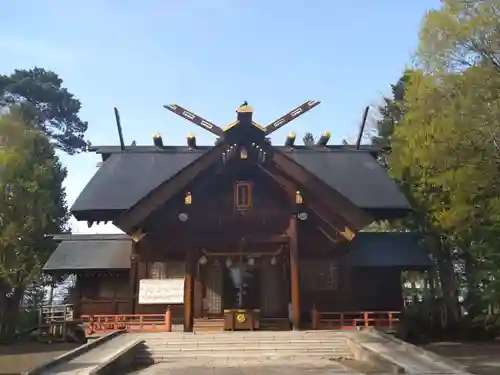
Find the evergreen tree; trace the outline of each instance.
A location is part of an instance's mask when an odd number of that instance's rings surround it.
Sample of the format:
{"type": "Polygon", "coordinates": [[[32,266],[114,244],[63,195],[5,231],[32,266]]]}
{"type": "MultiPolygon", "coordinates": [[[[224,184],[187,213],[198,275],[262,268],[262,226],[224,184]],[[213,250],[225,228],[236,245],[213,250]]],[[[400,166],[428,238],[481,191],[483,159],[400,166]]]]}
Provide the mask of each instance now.
{"type": "Polygon", "coordinates": [[[313,134],[309,132],[308,132],[304,135],[303,139],[304,145],[308,146],[312,146],[315,145],[315,140],[313,134]]]}
{"type": "Polygon", "coordinates": [[[0,336],[9,336],[15,327],[18,316],[20,303],[26,289],[40,280],[41,269],[54,249],[54,243],[46,239],[46,234],[59,233],[65,229],[68,219],[63,182],[67,172],[55,155],[54,149],[46,135],[37,128],[35,123],[25,120],[22,115],[23,111],[16,107],[12,107],[10,113],[0,116],[0,199],[0,336]]]}
{"type": "Polygon", "coordinates": [[[25,117],[30,119],[37,128],[47,135],[53,144],[67,153],[72,154],[85,148],[84,134],[87,129],[88,124],[80,119],[79,114],[81,107],[81,102],[63,86],[63,81],[55,72],[36,67],[28,70],[15,70],[11,75],[0,75],[0,109],[10,107],[14,105],[21,109],[25,117]]]}

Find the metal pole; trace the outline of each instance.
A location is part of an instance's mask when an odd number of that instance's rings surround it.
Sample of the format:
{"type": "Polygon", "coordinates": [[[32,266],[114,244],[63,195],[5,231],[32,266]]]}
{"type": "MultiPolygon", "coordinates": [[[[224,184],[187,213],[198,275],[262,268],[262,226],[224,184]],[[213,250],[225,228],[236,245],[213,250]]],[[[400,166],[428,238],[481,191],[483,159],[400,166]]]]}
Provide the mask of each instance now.
{"type": "Polygon", "coordinates": [[[120,117],[118,110],[115,106],[114,109],[114,110],[117,128],[120,141],[120,147],[122,151],[125,149],[125,145],[123,135],[121,124],[120,117]]]}
{"type": "Polygon", "coordinates": [[[362,121],[357,139],[356,144],[356,149],[359,150],[360,148],[361,141],[363,134],[367,118],[368,113],[370,108],[368,105],[365,109],[362,121]]]}

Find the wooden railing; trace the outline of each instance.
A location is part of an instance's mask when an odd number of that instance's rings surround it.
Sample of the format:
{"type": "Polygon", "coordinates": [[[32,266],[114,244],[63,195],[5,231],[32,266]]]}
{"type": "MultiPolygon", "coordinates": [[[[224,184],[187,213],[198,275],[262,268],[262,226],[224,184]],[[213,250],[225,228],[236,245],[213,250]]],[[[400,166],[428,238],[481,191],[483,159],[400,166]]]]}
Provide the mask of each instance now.
{"type": "Polygon", "coordinates": [[[130,314],[108,315],[82,315],[81,318],[85,327],[86,335],[107,333],[119,330],[125,330],[129,332],[172,332],[172,318],[170,310],[167,310],[165,314],[130,314]]]}
{"type": "Polygon", "coordinates": [[[356,329],[374,327],[372,328],[393,329],[400,323],[401,312],[397,311],[369,311],[347,312],[324,312],[313,309],[311,313],[312,328],[315,330],[322,329],[356,329]]]}

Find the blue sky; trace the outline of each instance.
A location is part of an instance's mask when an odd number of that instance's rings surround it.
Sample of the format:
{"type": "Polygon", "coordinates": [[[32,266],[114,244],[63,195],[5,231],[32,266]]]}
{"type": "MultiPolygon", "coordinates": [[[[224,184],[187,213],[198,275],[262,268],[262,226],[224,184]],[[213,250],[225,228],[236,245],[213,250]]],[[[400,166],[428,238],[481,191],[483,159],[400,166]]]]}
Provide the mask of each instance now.
{"type": "MultiPolygon", "coordinates": [[[[424,11],[439,6],[439,0],[366,0],[350,1],[328,0],[249,0],[245,1],[227,0],[84,0],[61,1],[53,0],[21,0],[4,3],[0,15],[0,72],[6,74],[17,68],[43,67],[58,72],[68,89],[82,101],[81,118],[90,122],[87,137],[95,145],[119,144],[113,114],[113,105],[120,109],[126,143],[152,144],[151,134],[158,131],[162,134],[165,143],[183,144],[188,131],[196,134],[199,144],[213,144],[213,136],[163,109],[161,104],[178,103],[218,124],[224,125],[234,120],[236,107],[246,99],[254,108],[256,121],[266,124],[306,100],[315,99],[324,103],[274,134],[273,142],[282,142],[289,131],[295,131],[300,138],[307,131],[318,134],[325,130],[331,131],[334,142],[355,138],[364,106],[377,104],[409,63],[418,40],[418,31],[424,11]]],[[[95,172],[99,156],[91,153],[74,156],[61,156],[70,173],[66,185],[70,206],[95,172]]],[[[113,231],[110,227],[87,228],[85,223],[74,224],[75,230],[80,232],[113,231]]]]}

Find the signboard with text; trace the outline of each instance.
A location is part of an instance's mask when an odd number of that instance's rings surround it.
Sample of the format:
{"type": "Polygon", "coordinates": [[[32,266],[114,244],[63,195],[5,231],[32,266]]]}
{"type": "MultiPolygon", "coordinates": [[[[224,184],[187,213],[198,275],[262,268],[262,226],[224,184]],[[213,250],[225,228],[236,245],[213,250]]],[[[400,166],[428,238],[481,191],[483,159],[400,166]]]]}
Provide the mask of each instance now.
{"type": "Polygon", "coordinates": [[[139,281],[139,295],[138,304],[180,304],[184,303],[184,279],[178,278],[173,279],[161,279],[163,280],[143,279],[139,281]]]}

